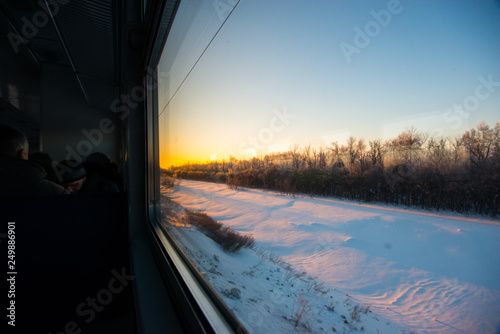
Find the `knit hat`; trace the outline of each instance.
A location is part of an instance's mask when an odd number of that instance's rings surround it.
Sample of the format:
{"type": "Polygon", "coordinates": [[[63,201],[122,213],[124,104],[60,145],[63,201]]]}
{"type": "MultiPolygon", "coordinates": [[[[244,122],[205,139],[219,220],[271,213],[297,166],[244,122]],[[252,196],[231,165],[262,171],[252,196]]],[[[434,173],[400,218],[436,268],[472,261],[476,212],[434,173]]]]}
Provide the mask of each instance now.
{"type": "Polygon", "coordinates": [[[59,163],[58,167],[62,172],[61,176],[62,178],[62,183],[67,183],[77,181],[85,177],[86,176],[86,172],[82,164],[74,160],[64,160],[59,163]]]}

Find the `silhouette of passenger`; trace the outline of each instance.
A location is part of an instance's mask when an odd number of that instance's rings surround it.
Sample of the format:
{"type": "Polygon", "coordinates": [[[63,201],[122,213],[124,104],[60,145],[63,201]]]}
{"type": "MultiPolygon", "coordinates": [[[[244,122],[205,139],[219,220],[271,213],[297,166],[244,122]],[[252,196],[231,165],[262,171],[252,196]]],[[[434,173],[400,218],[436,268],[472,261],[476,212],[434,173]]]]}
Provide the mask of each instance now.
{"type": "Polygon", "coordinates": [[[30,153],[28,157],[28,160],[35,163],[39,164],[46,171],[47,175],[47,179],[55,183],[59,183],[59,181],[52,165],[53,164],[53,160],[52,159],[48,153],[37,151],[39,152],[30,153]]]}
{"type": "Polygon", "coordinates": [[[11,126],[4,124],[0,124],[0,195],[53,195],[68,194],[67,190],[57,184],[46,179],[47,173],[41,166],[35,163],[28,161],[29,144],[26,136],[19,130],[11,126]]]}
{"type": "Polygon", "coordinates": [[[105,179],[113,181],[118,187],[121,192],[123,189],[123,181],[121,177],[118,172],[118,166],[105,154],[100,152],[96,152],[89,155],[83,165],[88,174],[97,174],[105,179]]]}
{"type": "Polygon", "coordinates": [[[109,193],[119,192],[118,186],[112,181],[106,179],[95,173],[87,173],[82,164],[72,160],[64,160],[58,164],[58,168],[61,172],[61,176],[62,180],[61,185],[68,190],[70,194],[86,194],[109,193]]]}

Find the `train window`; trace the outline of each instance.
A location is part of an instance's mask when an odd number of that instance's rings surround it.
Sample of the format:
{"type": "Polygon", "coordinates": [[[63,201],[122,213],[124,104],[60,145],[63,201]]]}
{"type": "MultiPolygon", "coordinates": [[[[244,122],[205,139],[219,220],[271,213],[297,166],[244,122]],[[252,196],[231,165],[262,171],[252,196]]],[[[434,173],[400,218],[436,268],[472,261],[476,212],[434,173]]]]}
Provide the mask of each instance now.
{"type": "Polygon", "coordinates": [[[319,332],[361,331],[391,333],[412,332],[493,332],[500,327],[499,245],[500,230],[498,197],[500,162],[500,69],[499,60],[500,2],[446,1],[432,2],[390,1],[214,1],[181,1],[158,63],[154,70],[158,153],[157,164],[161,171],[156,199],[161,201],[160,223],[204,286],[251,333],[308,331],[319,332]]]}

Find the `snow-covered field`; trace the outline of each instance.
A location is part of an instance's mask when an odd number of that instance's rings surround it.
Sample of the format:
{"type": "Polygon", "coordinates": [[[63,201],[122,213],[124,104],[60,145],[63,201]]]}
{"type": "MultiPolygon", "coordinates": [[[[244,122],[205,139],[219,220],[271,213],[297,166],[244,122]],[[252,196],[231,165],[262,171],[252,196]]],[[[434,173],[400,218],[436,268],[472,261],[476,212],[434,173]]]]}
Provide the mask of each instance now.
{"type": "Polygon", "coordinates": [[[266,261],[254,251],[245,249],[236,254],[225,253],[214,243],[191,227],[183,225],[181,210],[164,224],[190,254],[208,279],[252,333],[281,333],[307,328],[314,332],[337,332],[361,330],[367,333],[398,333],[411,331],[430,333],[500,333],[500,222],[478,218],[469,218],[454,214],[446,215],[326,199],[282,196],[260,190],[232,190],[221,184],[182,180],[180,185],[162,191],[166,196],[184,207],[202,212],[242,233],[251,233],[259,250],[265,249],[282,258],[286,263],[266,261]],[[306,311],[296,329],[297,309],[307,301],[306,311]],[[358,312],[361,316],[359,320],[353,319],[353,310],[358,303],[363,311],[371,304],[369,312],[358,312]],[[285,268],[288,262],[299,272],[304,271],[308,274],[298,278],[285,268]]]}

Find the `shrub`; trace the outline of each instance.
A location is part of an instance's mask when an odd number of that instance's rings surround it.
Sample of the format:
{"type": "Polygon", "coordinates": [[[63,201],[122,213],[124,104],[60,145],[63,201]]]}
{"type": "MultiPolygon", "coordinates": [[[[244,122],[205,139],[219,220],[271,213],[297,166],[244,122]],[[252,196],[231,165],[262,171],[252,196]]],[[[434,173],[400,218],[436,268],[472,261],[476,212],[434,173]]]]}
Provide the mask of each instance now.
{"type": "Polygon", "coordinates": [[[301,321],[305,328],[309,327],[307,319],[311,310],[311,306],[309,305],[309,301],[306,299],[301,295],[300,295],[294,305],[292,317],[295,321],[294,324],[294,328],[295,330],[301,321]]]}
{"type": "Polygon", "coordinates": [[[477,127],[454,139],[430,138],[411,128],[401,133],[398,137],[383,143],[379,140],[370,142],[370,149],[366,150],[362,140],[348,139],[347,146],[334,143],[325,150],[311,151],[309,147],[301,150],[295,147],[286,152],[268,154],[264,157],[241,160],[232,158],[228,161],[211,162],[181,165],[162,171],[165,176],[215,182],[224,182],[232,189],[263,188],[294,196],[298,193],[311,195],[330,196],[365,202],[375,201],[395,205],[487,215],[494,217],[500,214],[500,197],[497,192],[500,187],[500,124],[491,127],[482,122],[477,127]]]}
{"type": "Polygon", "coordinates": [[[177,185],[178,185],[178,181],[174,178],[169,177],[167,176],[163,176],[161,180],[161,185],[167,187],[167,188],[171,188],[177,185]]]}
{"type": "Polygon", "coordinates": [[[189,223],[197,227],[200,231],[219,244],[225,251],[236,252],[243,247],[252,248],[256,242],[252,236],[244,236],[235,231],[231,228],[225,226],[221,223],[216,221],[204,213],[186,209],[187,218],[189,223]]]}

